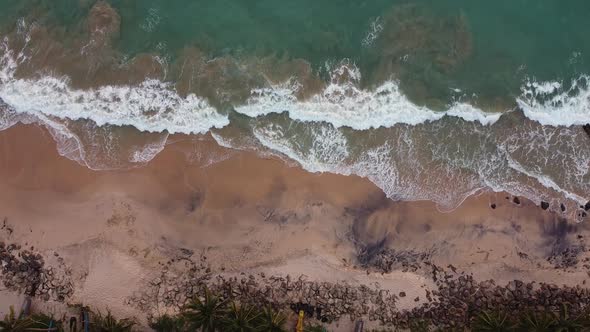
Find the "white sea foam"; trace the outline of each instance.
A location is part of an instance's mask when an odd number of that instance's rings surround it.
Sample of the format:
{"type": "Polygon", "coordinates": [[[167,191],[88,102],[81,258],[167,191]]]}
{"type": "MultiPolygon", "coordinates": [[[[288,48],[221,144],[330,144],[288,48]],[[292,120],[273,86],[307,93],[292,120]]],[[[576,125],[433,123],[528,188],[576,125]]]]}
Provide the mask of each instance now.
{"type": "Polygon", "coordinates": [[[478,122],[484,125],[490,125],[494,123],[500,119],[502,113],[487,113],[480,110],[476,108],[471,105],[463,103],[458,103],[453,105],[446,113],[446,115],[461,118],[464,120],[472,122],[478,122]]]}
{"type": "Polygon", "coordinates": [[[31,114],[41,114],[74,120],[83,119],[91,120],[100,126],[108,124],[120,126],[131,125],[142,131],[155,132],[167,131],[171,133],[204,133],[213,128],[221,128],[229,123],[227,117],[220,114],[204,100],[192,94],[183,99],[168,84],[155,80],[147,80],[137,86],[105,86],[90,90],[76,90],[69,87],[65,78],[44,77],[39,79],[14,79],[4,83],[0,87],[0,97],[17,112],[31,114]]]}
{"type": "Polygon", "coordinates": [[[508,165],[513,169],[534,179],[540,183],[543,187],[552,189],[562,194],[567,198],[572,200],[580,204],[585,204],[587,201],[587,199],[569,191],[564,189],[548,176],[543,174],[539,174],[528,170],[523,166],[512,158],[508,157],[508,165]]]}
{"type": "Polygon", "coordinates": [[[19,122],[23,120],[23,116],[10,109],[8,105],[3,104],[1,100],[0,101],[0,131],[5,130],[11,127],[19,122]]]}
{"type": "Polygon", "coordinates": [[[147,144],[142,147],[138,147],[133,153],[129,159],[130,162],[144,164],[150,161],[159,153],[163,150],[167,142],[168,134],[162,136],[162,138],[156,142],[147,144]]]}
{"type": "Polygon", "coordinates": [[[4,51],[0,60],[0,98],[16,112],[34,115],[39,114],[74,120],[84,119],[91,120],[99,126],[108,125],[124,126],[128,125],[133,126],[141,131],[179,133],[205,133],[212,128],[221,128],[229,123],[227,116],[221,114],[204,99],[193,94],[183,97],[178,94],[172,84],[153,79],[149,79],[136,86],[103,86],[93,89],[85,90],[75,89],[70,86],[67,78],[48,76],[31,79],[15,78],[14,73],[17,66],[17,58],[4,46],[4,51]]]}
{"type": "Polygon", "coordinates": [[[88,167],[88,168],[97,170],[103,168],[96,165],[90,164],[86,157],[86,150],[79,137],[74,134],[63,124],[42,114],[36,114],[36,122],[43,125],[49,132],[52,136],[56,144],[58,152],[60,155],[77,162],[81,165],[88,167]]]}
{"type": "Polygon", "coordinates": [[[92,169],[107,169],[131,166],[133,164],[142,164],[150,160],[164,147],[166,134],[163,140],[138,147],[138,151],[133,152],[126,164],[124,160],[115,160],[121,156],[115,155],[110,160],[108,155],[98,155],[115,147],[102,147],[98,145],[105,144],[112,145],[108,137],[93,137],[92,128],[99,128],[105,125],[129,125],[145,131],[162,132],[160,131],[195,133],[205,132],[215,126],[221,127],[228,123],[227,118],[219,114],[205,102],[195,96],[181,98],[169,84],[153,80],[147,81],[136,87],[120,86],[116,87],[108,86],[92,90],[77,90],[70,87],[67,79],[47,76],[36,79],[16,79],[14,73],[20,61],[26,61],[26,56],[22,54],[15,55],[7,46],[6,38],[0,45],[0,99],[3,103],[0,119],[0,130],[6,129],[17,123],[36,123],[45,126],[56,142],[59,154],[77,162],[92,169]],[[84,138],[73,132],[67,124],[67,120],[91,120],[92,124],[84,138]]]}
{"type": "Polygon", "coordinates": [[[345,166],[345,160],[349,155],[347,139],[343,134],[333,127],[321,126],[317,129],[313,128],[308,128],[307,132],[313,139],[310,145],[303,146],[291,134],[287,133],[281,126],[271,124],[267,126],[254,128],[254,135],[262,145],[272,150],[283,154],[296,161],[306,169],[311,172],[330,172],[348,175],[352,173],[345,166]]]}
{"type": "MultiPolygon", "coordinates": [[[[454,207],[469,195],[486,186],[497,191],[505,190],[537,200],[550,189],[578,202],[584,199],[569,190],[570,184],[551,177],[509,160],[502,154],[485,150],[499,142],[482,140],[474,153],[470,149],[438,151],[439,155],[425,153],[423,149],[426,144],[444,146],[444,136],[427,141],[424,136],[412,137],[413,125],[425,123],[441,124],[449,117],[461,118],[474,128],[464,128],[474,134],[457,140],[468,145],[481,135],[487,137],[489,128],[500,119],[502,113],[488,113],[466,103],[454,103],[443,113],[413,103],[403,95],[396,81],[388,81],[374,89],[359,89],[360,71],[355,66],[343,65],[332,70],[332,79],[323,91],[304,100],[295,97],[301,86],[294,80],[265,88],[254,89],[245,104],[235,106],[236,111],[253,118],[271,113],[287,112],[290,118],[305,123],[296,130],[277,124],[256,125],[257,120],[252,120],[254,137],[267,149],[296,161],[309,171],[360,175],[368,178],[381,188],[389,197],[399,199],[431,199],[447,209],[454,207]],[[384,127],[393,127],[398,124],[411,125],[395,140],[385,141],[373,146],[361,147],[347,137],[341,127],[363,130],[384,127]],[[523,173],[539,182],[535,186],[519,183],[506,173],[523,173]],[[428,176],[439,171],[440,177],[428,176]]],[[[192,94],[182,98],[171,84],[157,80],[147,80],[136,86],[104,86],[89,90],[73,89],[66,78],[47,76],[31,79],[15,78],[14,73],[19,61],[26,61],[25,56],[12,54],[7,48],[0,45],[3,56],[0,60],[0,96],[9,107],[0,113],[0,131],[18,122],[35,121],[45,125],[58,143],[59,153],[91,168],[102,169],[114,166],[95,163],[96,154],[84,139],[70,130],[63,119],[90,120],[99,127],[105,125],[132,126],[142,131],[178,133],[206,133],[212,128],[222,128],[229,123],[228,117],[221,114],[204,99],[192,94]]],[[[590,119],[590,91],[587,78],[582,77],[565,90],[561,82],[527,83],[517,101],[526,116],[541,123],[557,126],[589,123],[590,119]]],[[[125,161],[142,164],[147,162],[161,151],[166,141],[165,137],[160,141],[148,143],[125,155],[125,161]]],[[[236,144],[215,133],[214,138],[222,145],[235,148],[236,144]]],[[[434,135],[440,128],[434,125],[426,135],[434,135]]],[[[587,174],[588,166],[580,165],[581,176],[587,174]]],[[[457,134],[448,128],[442,128],[441,132],[457,134]]]]}
{"type": "Polygon", "coordinates": [[[384,27],[382,22],[381,17],[377,17],[370,23],[368,32],[361,42],[361,45],[365,47],[369,47],[373,45],[374,41],[378,38],[384,27]]]}
{"type": "Polygon", "coordinates": [[[342,66],[335,70],[332,81],[323,91],[305,100],[298,100],[296,96],[298,85],[291,82],[267,88],[260,88],[252,90],[251,97],[247,100],[246,104],[235,107],[237,112],[253,117],[274,113],[288,112],[290,117],[295,120],[311,122],[321,121],[330,123],[336,127],[348,127],[358,130],[393,126],[397,124],[405,124],[414,125],[426,122],[440,120],[444,115],[460,117],[468,121],[478,121],[483,124],[491,124],[499,119],[501,113],[487,113],[467,104],[454,104],[447,112],[438,112],[425,107],[414,104],[403,95],[395,81],[388,81],[373,90],[366,90],[358,88],[357,82],[360,81],[360,72],[357,68],[348,69],[350,80],[344,83],[338,81],[336,77],[342,77],[342,66]]]}
{"type": "Polygon", "coordinates": [[[535,120],[543,125],[560,126],[582,125],[590,123],[590,76],[582,75],[571,83],[568,88],[564,88],[562,83],[556,82],[527,82],[522,88],[522,94],[517,100],[518,104],[528,118],[535,120]]]}

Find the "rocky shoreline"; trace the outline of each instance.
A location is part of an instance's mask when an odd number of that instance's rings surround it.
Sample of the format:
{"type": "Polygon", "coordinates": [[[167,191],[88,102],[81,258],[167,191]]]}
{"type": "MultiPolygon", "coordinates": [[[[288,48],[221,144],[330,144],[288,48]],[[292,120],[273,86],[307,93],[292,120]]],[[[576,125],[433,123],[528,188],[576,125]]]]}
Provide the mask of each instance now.
{"type": "Polygon", "coordinates": [[[7,244],[0,242],[1,281],[6,289],[24,294],[27,296],[36,297],[44,301],[53,301],[64,302],[74,293],[74,286],[71,277],[71,272],[63,263],[63,259],[58,259],[61,265],[57,268],[45,265],[45,260],[41,254],[32,252],[33,248],[29,249],[24,249],[18,244],[7,244]]]}
{"type": "MultiPolygon", "coordinates": [[[[469,327],[478,316],[487,312],[504,312],[516,315],[528,312],[559,312],[564,305],[572,316],[587,314],[590,303],[590,289],[580,286],[559,286],[555,284],[516,280],[500,285],[492,280],[476,280],[472,275],[457,270],[454,266],[441,267],[429,262],[427,253],[399,253],[387,249],[377,250],[369,260],[366,248],[359,251],[359,265],[364,269],[380,269],[382,274],[395,269],[409,269],[434,281],[436,289],[426,291],[426,298],[415,298],[416,306],[408,310],[397,309],[398,300],[407,296],[406,292],[393,293],[377,284],[371,285],[352,285],[346,282],[330,282],[310,280],[306,276],[268,275],[262,272],[256,273],[213,271],[205,255],[196,255],[188,249],[178,251],[174,258],[162,264],[159,274],[151,279],[143,289],[126,300],[126,304],[133,306],[153,317],[165,312],[180,312],[195,296],[201,296],[206,288],[221,298],[257,306],[271,306],[280,310],[305,311],[308,318],[327,324],[348,320],[352,321],[363,320],[385,327],[410,328],[418,323],[448,329],[469,327]]],[[[30,249],[22,249],[19,245],[0,243],[1,281],[7,289],[27,295],[43,301],[69,302],[74,286],[66,265],[56,253],[61,268],[46,266],[44,257],[30,249]]]]}
{"type": "Polygon", "coordinates": [[[152,279],[145,290],[128,299],[128,304],[153,313],[166,308],[176,311],[181,310],[194,296],[201,296],[206,287],[223,299],[259,306],[271,306],[282,310],[291,309],[295,313],[303,309],[307,316],[323,323],[333,323],[345,319],[375,322],[384,327],[411,328],[418,323],[445,329],[468,328],[479,315],[488,312],[507,312],[515,316],[530,312],[558,313],[564,305],[572,316],[587,314],[590,302],[590,289],[578,285],[574,287],[528,281],[514,280],[500,286],[493,280],[478,281],[470,274],[458,271],[454,266],[440,267],[427,261],[409,264],[421,273],[426,274],[435,281],[437,289],[426,293],[426,299],[415,298],[414,301],[423,303],[410,310],[398,310],[396,304],[399,299],[407,296],[405,292],[394,294],[388,290],[366,285],[352,286],[346,283],[332,283],[307,280],[306,276],[267,276],[263,273],[253,274],[243,273],[237,274],[212,272],[203,255],[196,263],[189,257],[181,257],[171,260],[165,264],[159,277],[152,279]],[[179,265],[185,265],[184,273],[177,273],[179,265]]]}

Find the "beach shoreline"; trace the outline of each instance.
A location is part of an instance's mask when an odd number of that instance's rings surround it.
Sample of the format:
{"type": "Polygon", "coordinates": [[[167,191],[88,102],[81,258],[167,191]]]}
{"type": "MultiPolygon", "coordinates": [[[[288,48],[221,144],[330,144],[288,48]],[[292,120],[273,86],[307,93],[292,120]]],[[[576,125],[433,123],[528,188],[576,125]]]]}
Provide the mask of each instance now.
{"type": "MultiPolygon", "coordinates": [[[[456,269],[481,280],[494,279],[499,285],[515,279],[580,286],[588,277],[585,237],[590,236],[584,223],[573,223],[524,199],[517,200],[503,193],[484,192],[469,198],[455,210],[442,214],[432,202],[393,202],[368,180],[353,176],[309,173],[272,158],[262,158],[253,153],[222,148],[209,138],[172,137],[164,150],[145,166],[128,170],[92,171],[58,154],[51,136],[41,126],[19,124],[0,133],[0,210],[5,223],[0,239],[7,244],[14,243],[43,255],[46,266],[53,266],[72,287],[63,299],[56,296],[34,298],[38,305],[51,307],[53,303],[83,303],[103,310],[108,308],[123,316],[145,317],[145,311],[129,303],[160,273],[167,262],[187,252],[194,258],[205,256],[213,273],[231,274],[306,275],[308,280],[356,285],[380,285],[395,294],[406,293],[408,297],[396,300],[397,309],[411,309],[425,302],[425,291],[436,288],[430,275],[424,272],[424,263],[456,269]],[[377,256],[360,259],[362,251],[377,247],[377,256]],[[202,160],[195,162],[195,150],[202,160]]],[[[13,291],[3,290],[0,309],[5,310],[20,300],[13,291]]],[[[174,273],[182,274],[182,266],[176,266],[174,273]]]]}

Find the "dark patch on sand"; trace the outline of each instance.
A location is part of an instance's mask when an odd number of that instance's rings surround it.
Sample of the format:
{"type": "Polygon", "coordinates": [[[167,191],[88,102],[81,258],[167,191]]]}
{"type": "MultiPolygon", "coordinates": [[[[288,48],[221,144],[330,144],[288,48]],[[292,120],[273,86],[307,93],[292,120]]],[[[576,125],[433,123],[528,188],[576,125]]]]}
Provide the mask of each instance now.
{"type": "Polygon", "coordinates": [[[187,210],[190,214],[191,213],[195,211],[201,206],[204,201],[205,195],[200,191],[192,191],[189,195],[187,201],[187,210]]]}
{"type": "Polygon", "coordinates": [[[416,271],[424,264],[431,261],[432,251],[421,252],[414,250],[396,250],[388,247],[388,236],[386,235],[379,241],[365,245],[359,245],[357,248],[357,260],[363,268],[370,270],[376,270],[382,273],[389,273],[395,270],[410,271],[416,271]]]}
{"type": "Polygon", "coordinates": [[[344,216],[354,219],[353,220],[351,239],[354,243],[363,243],[366,236],[366,231],[367,221],[372,214],[380,210],[388,208],[390,206],[391,202],[382,191],[377,194],[370,195],[369,198],[362,202],[358,205],[353,207],[344,207],[344,216]]]}
{"type": "Polygon", "coordinates": [[[573,233],[578,231],[578,225],[570,223],[564,218],[556,217],[547,222],[543,221],[539,222],[542,228],[542,233],[544,236],[558,240],[566,238],[568,234],[573,233]]]}
{"type": "Polygon", "coordinates": [[[358,260],[363,265],[369,264],[375,257],[383,252],[386,248],[388,240],[388,236],[384,236],[381,240],[371,244],[368,244],[363,247],[359,249],[358,260]]]}
{"type": "Polygon", "coordinates": [[[579,260],[579,255],[586,252],[586,246],[582,237],[576,236],[577,241],[573,239],[573,235],[579,232],[583,225],[570,223],[564,218],[556,217],[549,221],[541,223],[542,231],[543,236],[546,238],[545,245],[548,249],[547,261],[551,263],[556,268],[563,269],[576,266],[579,260]]]}

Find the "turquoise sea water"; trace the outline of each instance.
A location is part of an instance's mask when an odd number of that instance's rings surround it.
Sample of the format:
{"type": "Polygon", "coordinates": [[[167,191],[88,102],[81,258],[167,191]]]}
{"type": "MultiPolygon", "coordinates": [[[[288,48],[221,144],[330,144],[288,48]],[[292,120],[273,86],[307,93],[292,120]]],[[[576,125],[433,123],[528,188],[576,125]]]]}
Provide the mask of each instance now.
{"type": "MultiPolygon", "coordinates": [[[[571,79],[582,73],[589,73],[590,41],[587,36],[590,29],[590,4],[586,1],[541,1],[527,0],[488,2],[477,2],[466,0],[436,1],[432,0],[398,1],[393,0],[355,1],[312,0],[282,1],[269,0],[175,1],[152,0],[142,1],[119,0],[109,2],[121,16],[121,32],[115,48],[130,56],[144,52],[177,55],[179,50],[188,45],[194,45],[212,56],[253,54],[259,56],[276,54],[305,59],[319,69],[327,61],[338,61],[344,58],[351,59],[367,72],[380,61],[391,61],[393,55],[401,57],[408,55],[408,59],[403,65],[409,72],[402,77],[408,81],[420,81],[431,89],[433,95],[438,95],[435,90],[451,86],[484,96],[501,97],[505,94],[517,94],[523,79],[529,76],[541,80],[571,79]],[[362,44],[374,21],[383,26],[384,46],[377,40],[372,48],[362,44]],[[456,32],[462,28],[473,47],[465,56],[454,54],[452,43],[461,37],[456,32]],[[437,56],[448,56],[451,60],[460,59],[452,66],[445,66],[436,61],[437,56]],[[418,38],[426,39],[428,45],[411,44],[418,38]],[[464,20],[465,27],[458,27],[459,20],[464,20]]],[[[35,11],[39,11],[42,22],[76,31],[86,18],[93,2],[76,0],[4,0],[0,6],[1,20],[7,26],[35,11]]]]}
{"type": "Polygon", "coordinates": [[[590,195],[590,149],[583,148],[587,138],[580,126],[590,122],[590,95],[587,76],[590,72],[590,3],[586,1],[522,0],[487,2],[464,0],[375,0],[371,1],[323,0],[280,1],[276,0],[141,0],[0,0],[0,28],[3,40],[0,65],[0,96],[14,112],[3,116],[4,128],[18,121],[40,121],[53,128],[63,154],[93,168],[125,167],[149,161],[165,145],[167,133],[210,134],[222,145],[269,152],[295,161],[310,171],[323,171],[367,176],[394,199],[431,199],[447,210],[478,190],[503,190],[557,206],[566,201],[571,217],[590,195]],[[152,132],[138,144],[138,132],[152,132]]]}

